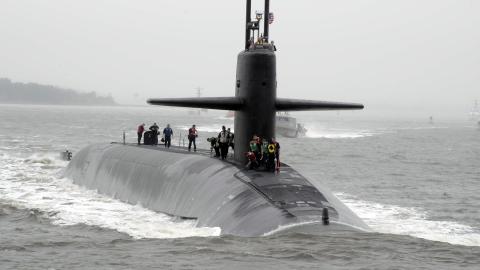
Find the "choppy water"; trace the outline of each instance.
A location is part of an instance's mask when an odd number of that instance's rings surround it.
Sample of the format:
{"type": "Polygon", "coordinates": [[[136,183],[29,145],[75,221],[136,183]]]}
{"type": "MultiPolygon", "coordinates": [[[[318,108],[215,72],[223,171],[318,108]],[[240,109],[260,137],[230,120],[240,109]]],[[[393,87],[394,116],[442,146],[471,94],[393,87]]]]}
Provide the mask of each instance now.
{"type": "Polygon", "coordinates": [[[142,122],[149,124],[155,121],[160,125],[172,124],[176,133],[175,144],[182,143],[178,135],[194,122],[200,129],[200,147],[208,148],[205,139],[223,124],[233,127],[232,120],[225,118],[221,112],[211,112],[206,115],[190,115],[181,110],[175,111],[150,107],[101,108],[0,105],[0,269],[170,269],[313,269],[480,269],[480,129],[472,122],[430,124],[410,121],[383,121],[316,118],[314,114],[300,118],[309,130],[305,139],[281,139],[283,160],[310,177],[325,184],[373,229],[376,233],[331,233],[320,236],[292,234],[252,238],[221,236],[218,228],[197,228],[192,221],[180,221],[137,205],[127,204],[78,186],[60,176],[67,163],[59,159],[59,152],[68,148],[74,153],[89,143],[119,141],[125,129],[128,141],[135,141],[135,126],[142,122]]]}

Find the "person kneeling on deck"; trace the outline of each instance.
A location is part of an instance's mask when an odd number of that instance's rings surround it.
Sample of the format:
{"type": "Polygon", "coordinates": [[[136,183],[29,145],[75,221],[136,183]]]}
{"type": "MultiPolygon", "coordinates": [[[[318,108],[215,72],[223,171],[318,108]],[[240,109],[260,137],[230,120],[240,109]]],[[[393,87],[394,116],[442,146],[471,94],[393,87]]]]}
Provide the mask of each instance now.
{"type": "Polygon", "coordinates": [[[167,149],[167,147],[169,148],[171,144],[171,137],[173,134],[173,130],[171,129],[169,124],[168,123],[166,128],[164,128],[163,133],[165,146],[167,149]]]}
{"type": "Polygon", "coordinates": [[[254,153],[250,151],[246,153],[245,154],[247,158],[248,162],[246,166],[249,170],[255,169],[258,168],[259,164],[258,165],[257,159],[254,153]]]}
{"type": "Polygon", "coordinates": [[[226,126],[222,126],[222,130],[219,134],[218,137],[220,146],[220,150],[222,159],[223,160],[227,157],[229,144],[229,135],[225,127],[226,126]]]}
{"type": "Polygon", "coordinates": [[[215,157],[220,157],[220,149],[218,139],[215,137],[210,137],[212,138],[207,138],[207,141],[210,142],[211,146],[211,148],[210,149],[215,151],[215,157]]]}
{"type": "Polygon", "coordinates": [[[191,146],[193,142],[194,150],[196,153],[196,143],[195,141],[198,136],[198,131],[197,133],[196,127],[197,126],[193,125],[192,126],[188,131],[188,138],[189,142],[188,151],[191,151],[191,146]]]}

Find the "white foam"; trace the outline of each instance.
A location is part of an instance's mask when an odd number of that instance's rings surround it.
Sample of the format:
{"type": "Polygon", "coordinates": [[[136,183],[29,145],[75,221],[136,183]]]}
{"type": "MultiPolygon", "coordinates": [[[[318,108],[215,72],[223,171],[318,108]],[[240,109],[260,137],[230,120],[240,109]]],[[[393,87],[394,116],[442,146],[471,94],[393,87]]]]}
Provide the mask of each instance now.
{"type": "MultiPolygon", "coordinates": [[[[309,221],[305,222],[302,222],[284,225],[280,225],[275,229],[269,232],[263,234],[262,236],[270,236],[276,234],[293,229],[298,228],[296,227],[301,228],[302,226],[311,225],[316,225],[321,227],[323,225],[321,222],[317,221],[309,221]]],[[[363,228],[351,225],[346,223],[331,221],[330,224],[332,225],[334,224],[343,226],[348,228],[354,228],[360,231],[370,232],[368,231],[367,231],[363,228]]]]}
{"type": "Polygon", "coordinates": [[[338,197],[376,232],[406,235],[425,239],[435,241],[445,242],[458,245],[473,246],[480,246],[480,230],[476,228],[456,222],[450,221],[429,220],[427,212],[419,208],[411,208],[392,205],[387,205],[359,200],[350,195],[342,193],[336,194],[337,198],[338,197]]]}
{"type": "Polygon", "coordinates": [[[36,209],[44,213],[46,217],[50,219],[53,224],[63,226],[79,224],[84,224],[116,230],[129,235],[134,238],[169,238],[218,236],[220,232],[219,228],[196,227],[195,221],[176,221],[170,216],[152,211],[141,206],[128,204],[80,187],[74,184],[68,179],[60,179],[56,177],[60,170],[67,164],[56,158],[56,154],[35,154],[26,159],[20,158],[7,158],[3,155],[0,161],[0,200],[4,203],[12,205],[16,207],[28,209],[36,209]]]}
{"type": "MultiPolygon", "coordinates": [[[[195,127],[197,129],[199,133],[200,132],[219,133],[221,130],[222,125],[221,124],[219,125],[200,126],[195,127]]],[[[174,128],[187,131],[191,126],[177,126],[174,128]]],[[[231,132],[234,132],[233,128],[233,124],[231,128],[230,126],[231,132]]],[[[226,124],[225,126],[228,128],[228,127],[226,124]]]]}
{"type": "Polygon", "coordinates": [[[234,119],[233,115],[232,117],[224,116],[219,116],[214,119],[223,120],[233,121],[234,119]]]}
{"type": "Polygon", "coordinates": [[[339,139],[352,139],[365,137],[374,136],[376,133],[370,131],[364,130],[343,130],[335,129],[315,130],[311,130],[309,129],[306,134],[307,137],[312,138],[316,138],[339,139]]]}
{"type": "Polygon", "coordinates": [[[284,225],[280,225],[275,229],[269,232],[263,234],[262,236],[270,236],[284,231],[289,230],[296,227],[300,227],[306,225],[316,224],[319,222],[317,221],[311,221],[309,222],[302,222],[284,225]]]}
{"type": "Polygon", "coordinates": [[[394,128],[397,130],[423,130],[440,129],[448,129],[448,126],[435,126],[431,125],[429,126],[418,126],[406,127],[402,127],[394,128]]]}

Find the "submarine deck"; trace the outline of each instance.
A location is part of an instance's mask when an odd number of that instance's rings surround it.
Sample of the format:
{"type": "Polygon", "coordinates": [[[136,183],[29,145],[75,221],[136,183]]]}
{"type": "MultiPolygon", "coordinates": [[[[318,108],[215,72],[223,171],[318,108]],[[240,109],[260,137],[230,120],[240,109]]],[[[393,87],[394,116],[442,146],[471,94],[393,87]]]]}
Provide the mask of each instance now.
{"type": "MultiPolygon", "coordinates": [[[[324,214],[324,208],[328,209],[328,214],[329,218],[335,220],[339,217],[336,210],[322,193],[311,183],[303,176],[286,164],[282,163],[280,171],[276,173],[262,170],[247,170],[244,165],[239,163],[230,158],[223,160],[219,159],[219,162],[225,162],[240,169],[233,177],[245,184],[262,196],[273,206],[284,211],[288,216],[295,217],[300,221],[320,221],[324,214]]],[[[195,152],[191,152],[185,147],[173,146],[166,148],[162,145],[140,145],[133,143],[117,143],[113,142],[112,144],[123,145],[131,147],[136,147],[155,151],[170,152],[191,155],[198,155],[211,158],[216,159],[211,151],[204,149],[199,149],[195,152]]]]}

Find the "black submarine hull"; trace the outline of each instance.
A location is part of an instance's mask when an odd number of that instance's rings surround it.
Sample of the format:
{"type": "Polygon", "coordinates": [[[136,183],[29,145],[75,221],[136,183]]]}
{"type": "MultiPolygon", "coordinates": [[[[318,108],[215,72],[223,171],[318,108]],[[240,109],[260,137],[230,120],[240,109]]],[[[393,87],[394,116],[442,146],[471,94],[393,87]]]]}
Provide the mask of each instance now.
{"type": "Polygon", "coordinates": [[[210,151],[191,153],[181,148],[166,149],[161,146],[126,145],[113,143],[90,145],[76,154],[65,170],[64,176],[73,180],[77,184],[132,204],[139,204],[152,210],[183,218],[196,219],[198,227],[220,227],[222,235],[255,236],[267,235],[284,231],[294,231],[310,233],[320,233],[326,230],[360,230],[369,231],[368,226],[324,187],[314,184],[287,165],[283,165],[279,174],[268,172],[248,170],[238,164],[219,160],[210,156],[210,151]],[[329,225],[323,225],[322,212],[326,208],[329,213],[329,225]]]}

